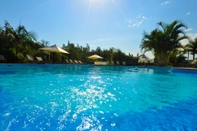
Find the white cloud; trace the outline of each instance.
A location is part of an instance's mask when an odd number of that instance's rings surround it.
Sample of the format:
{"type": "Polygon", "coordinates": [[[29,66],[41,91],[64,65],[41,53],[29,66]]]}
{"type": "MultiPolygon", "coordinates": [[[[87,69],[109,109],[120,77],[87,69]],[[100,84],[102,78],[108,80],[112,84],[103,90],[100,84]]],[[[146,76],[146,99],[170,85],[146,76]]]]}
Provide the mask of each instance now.
{"type": "Polygon", "coordinates": [[[190,42],[186,39],[184,39],[179,42],[183,45],[186,45],[190,42]]]}
{"type": "Polygon", "coordinates": [[[108,41],[112,40],[110,38],[106,38],[107,42],[108,41]]]}
{"type": "Polygon", "coordinates": [[[161,5],[169,4],[169,1],[164,1],[166,2],[161,3],[161,5]]]}
{"type": "Polygon", "coordinates": [[[119,26],[119,22],[116,22],[115,25],[118,26],[119,26]]]}
{"type": "Polygon", "coordinates": [[[190,12],[187,12],[186,15],[190,15],[190,12]]]}
{"type": "Polygon", "coordinates": [[[188,32],[194,29],[190,28],[183,31],[188,32]]]}
{"type": "Polygon", "coordinates": [[[115,22],[115,26],[119,28],[121,28],[121,24],[119,22],[115,22]]]}
{"type": "MultiPolygon", "coordinates": [[[[197,38],[197,33],[195,34],[187,34],[188,37],[192,39],[190,40],[195,40],[193,39],[197,38]]],[[[185,39],[181,41],[180,41],[182,45],[185,45],[189,43],[190,42],[186,39],[185,39]]]]}
{"type": "Polygon", "coordinates": [[[135,23],[131,25],[134,27],[139,26],[143,23],[143,20],[139,21],[133,22],[135,23]]]}
{"type": "Polygon", "coordinates": [[[103,39],[101,38],[99,39],[96,40],[98,41],[103,41],[103,39]]]}
{"type": "Polygon", "coordinates": [[[133,21],[132,19],[128,19],[126,20],[129,28],[132,27],[136,27],[141,25],[144,21],[148,19],[149,18],[147,18],[142,14],[138,15],[133,21]]]}
{"type": "Polygon", "coordinates": [[[112,39],[108,38],[101,38],[99,39],[95,40],[97,41],[110,41],[112,39]]]}
{"type": "Polygon", "coordinates": [[[197,33],[195,34],[187,34],[193,41],[196,37],[197,39],[197,33]]]}

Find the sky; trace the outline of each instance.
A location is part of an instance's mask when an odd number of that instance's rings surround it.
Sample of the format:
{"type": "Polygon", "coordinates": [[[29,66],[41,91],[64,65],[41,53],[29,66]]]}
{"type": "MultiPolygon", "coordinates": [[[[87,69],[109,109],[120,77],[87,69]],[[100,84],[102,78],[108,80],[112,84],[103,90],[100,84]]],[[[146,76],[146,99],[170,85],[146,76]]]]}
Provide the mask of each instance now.
{"type": "MultiPolygon", "coordinates": [[[[197,0],[125,0],[0,0],[0,26],[3,27],[6,19],[14,29],[20,24],[25,26],[27,30],[35,33],[39,43],[42,40],[49,41],[49,45],[53,45],[55,44],[61,47],[63,44],[67,45],[68,41],[76,45],[78,44],[85,47],[88,43],[91,49],[96,49],[98,46],[102,49],[108,49],[112,47],[119,49],[127,54],[131,54],[135,55],[144,53],[140,50],[140,46],[144,31],[149,33],[153,30],[158,27],[157,23],[161,21],[168,24],[176,20],[180,20],[189,27],[185,31],[187,35],[191,36],[192,38],[197,37],[197,0]]],[[[153,58],[152,52],[147,52],[146,55],[151,58],[153,58]]],[[[187,44],[187,41],[182,41],[183,44],[187,44]]]]}

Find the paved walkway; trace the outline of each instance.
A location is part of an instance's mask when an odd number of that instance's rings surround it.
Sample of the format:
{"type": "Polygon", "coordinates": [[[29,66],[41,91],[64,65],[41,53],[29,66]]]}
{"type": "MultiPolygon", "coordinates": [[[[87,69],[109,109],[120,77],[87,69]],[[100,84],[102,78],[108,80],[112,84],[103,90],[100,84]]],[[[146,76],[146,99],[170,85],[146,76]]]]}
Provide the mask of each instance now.
{"type": "Polygon", "coordinates": [[[174,67],[172,68],[176,69],[189,70],[197,70],[197,68],[187,67],[174,67]]]}

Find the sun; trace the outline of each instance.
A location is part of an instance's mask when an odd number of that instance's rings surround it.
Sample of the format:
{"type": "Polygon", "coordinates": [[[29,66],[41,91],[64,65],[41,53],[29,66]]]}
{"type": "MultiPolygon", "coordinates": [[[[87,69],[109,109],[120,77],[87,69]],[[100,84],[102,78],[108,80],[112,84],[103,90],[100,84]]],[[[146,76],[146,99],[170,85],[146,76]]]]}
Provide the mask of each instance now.
{"type": "Polygon", "coordinates": [[[88,1],[95,2],[103,2],[103,0],[90,0],[88,1]]]}
{"type": "MultiPolygon", "coordinates": [[[[102,4],[103,5],[104,4],[104,0],[89,0],[89,6],[94,5],[98,5],[102,4]]],[[[105,1],[106,1],[107,0],[105,0],[105,1]]]]}
{"type": "Polygon", "coordinates": [[[126,18],[127,18],[125,14],[122,9],[121,7],[120,9],[121,1],[115,0],[78,0],[81,1],[85,2],[88,8],[87,9],[87,18],[88,18],[90,13],[95,11],[108,9],[108,7],[110,7],[115,6],[118,11],[126,18]]]}

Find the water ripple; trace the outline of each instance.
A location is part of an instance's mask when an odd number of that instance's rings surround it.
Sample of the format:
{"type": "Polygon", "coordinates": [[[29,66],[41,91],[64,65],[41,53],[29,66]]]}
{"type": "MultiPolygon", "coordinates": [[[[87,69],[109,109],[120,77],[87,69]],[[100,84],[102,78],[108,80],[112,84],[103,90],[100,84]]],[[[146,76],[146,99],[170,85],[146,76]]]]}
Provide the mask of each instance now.
{"type": "Polygon", "coordinates": [[[0,130],[76,130],[80,131],[87,130],[93,130],[97,131],[106,130],[177,130],[197,130],[196,122],[197,112],[197,91],[196,87],[197,83],[197,73],[175,72],[168,68],[157,68],[121,67],[109,66],[105,67],[85,66],[56,66],[45,65],[35,66],[32,65],[23,67],[18,65],[18,67],[14,66],[10,67],[3,67],[4,70],[8,69],[14,72],[1,77],[0,84],[0,119],[1,121],[0,130]]]}

